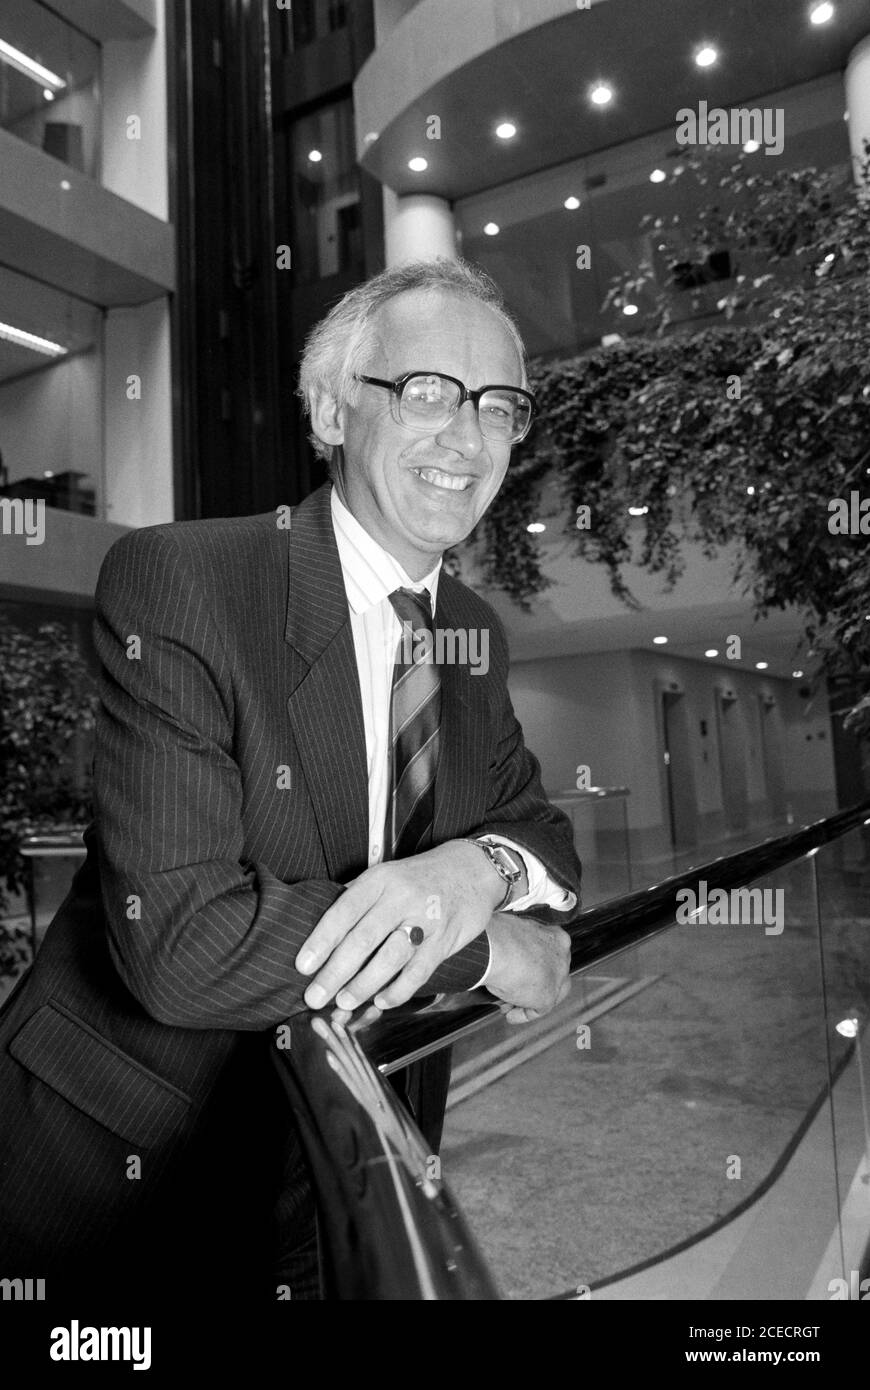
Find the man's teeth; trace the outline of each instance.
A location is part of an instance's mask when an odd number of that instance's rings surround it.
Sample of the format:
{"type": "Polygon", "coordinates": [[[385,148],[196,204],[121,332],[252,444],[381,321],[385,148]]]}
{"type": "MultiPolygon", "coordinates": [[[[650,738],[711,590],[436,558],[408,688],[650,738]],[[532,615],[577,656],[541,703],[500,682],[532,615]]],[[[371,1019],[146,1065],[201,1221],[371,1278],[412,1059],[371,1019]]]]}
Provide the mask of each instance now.
{"type": "Polygon", "coordinates": [[[437,486],[451,490],[464,490],[473,482],[473,477],[469,475],[450,475],[434,468],[414,469],[425,481],[437,486]]]}

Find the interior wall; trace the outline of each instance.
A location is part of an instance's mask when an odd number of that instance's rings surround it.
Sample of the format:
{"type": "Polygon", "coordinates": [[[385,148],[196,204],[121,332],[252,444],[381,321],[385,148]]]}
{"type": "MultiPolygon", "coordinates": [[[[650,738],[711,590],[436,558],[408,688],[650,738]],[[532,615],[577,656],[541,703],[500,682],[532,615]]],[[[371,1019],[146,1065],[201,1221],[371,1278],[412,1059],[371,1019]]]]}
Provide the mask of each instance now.
{"type": "Polygon", "coordinates": [[[88,475],[88,480],[95,488],[99,505],[102,450],[102,364],[99,351],[93,350],[69,358],[50,367],[0,386],[0,449],[11,482],[26,477],[41,477],[47,469],[54,471],[75,470],[88,475]]]}
{"type": "Polygon", "coordinates": [[[654,652],[630,651],[581,654],[513,663],[510,681],[512,698],[528,744],[541,763],[544,786],[554,798],[575,787],[577,765],[587,764],[593,785],[629,787],[628,811],[634,852],[648,858],[669,853],[670,845],[659,704],[661,687],[673,682],[684,694],[697,799],[700,843],[726,835],[716,713],[716,690],[724,686],[734,691],[743,730],[749,828],[765,825],[771,818],[764,772],[759,696],[768,693],[777,703],[770,717],[781,724],[787,811],[796,824],[836,810],[835,783],[827,697],[823,688],[810,703],[801,697],[793,682],[738,668],[733,669],[654,652]]]}

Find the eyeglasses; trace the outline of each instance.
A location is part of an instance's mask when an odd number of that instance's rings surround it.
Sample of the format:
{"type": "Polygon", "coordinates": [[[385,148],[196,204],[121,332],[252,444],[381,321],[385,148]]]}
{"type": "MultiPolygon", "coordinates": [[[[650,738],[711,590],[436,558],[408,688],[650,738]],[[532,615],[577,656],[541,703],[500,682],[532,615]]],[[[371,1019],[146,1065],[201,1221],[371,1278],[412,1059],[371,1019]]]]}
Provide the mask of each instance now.
{"type": "Polygon", "coordinates": [[[485,438],[505,443],[520,442],[528,432],[537,409],[534,395],[522,389],[506,385],[487,385],[475,391],[470,390],[458,379],[439,373],[411,371],[393,381],[357,374],[356,380],[388,389],[392,394],[391,410],[396,421],[413,430],[427,432],[442,429],[469,399],[474,404],[480,431],[485,438]]]}

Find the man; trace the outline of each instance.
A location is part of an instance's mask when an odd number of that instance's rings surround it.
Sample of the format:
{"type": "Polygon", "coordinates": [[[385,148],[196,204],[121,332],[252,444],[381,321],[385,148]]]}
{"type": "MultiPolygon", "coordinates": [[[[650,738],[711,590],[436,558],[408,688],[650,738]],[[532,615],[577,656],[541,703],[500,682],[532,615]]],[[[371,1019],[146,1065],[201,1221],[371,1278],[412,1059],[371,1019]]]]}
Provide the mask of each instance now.
{"type": "MultiPolygon", "coordinates": [[[[4,1009],[0,1039],[4,1131],[0,1144],[0,1252],[16,1274],[55,1275],[62,1289],[119,1275],[145,1282],[217,1279],[248,1291],[278,1269],[298,1297],[317,1297],[310,1183],[267,1050],[276,1024],[301,1008],[394,1008],[414,996],[486,986],[521,1020],[547,1010],[567,994],[568,938],[561,928],[578,908],[579,870],[567,820],[548,804],[508,699],[505,635],[489,605],[439,570],[442,552],[468,535],[495,495],[532,413],[521,344],[491,282],[459,262],[402,266],[352,291],[312,334],[300,379],[317,449],[329,459],[334,479],[291,514],[178,524],[135,531],[113,546],[99,576],[95,638],[105,672],[94,769],[96,818],[87,835],[88,860],[48,933],[34,969],[4,1009]],[[476,635],[487,666],[436,662],[438,633],[476,635]]],[[[437,1067],[404,1078],[409,1100],[433,1145],[440,1132],[446,1073],[437,1067]]]]}

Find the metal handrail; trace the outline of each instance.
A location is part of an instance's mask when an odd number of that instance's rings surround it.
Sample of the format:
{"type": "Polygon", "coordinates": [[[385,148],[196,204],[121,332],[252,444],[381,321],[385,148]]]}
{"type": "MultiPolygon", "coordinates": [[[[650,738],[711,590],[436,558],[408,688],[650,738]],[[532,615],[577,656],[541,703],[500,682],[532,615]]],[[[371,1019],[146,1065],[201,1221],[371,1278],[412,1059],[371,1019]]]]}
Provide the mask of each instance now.
{"type": "MultiPolygon", "coordinates": [[[[384,1078],[386,1073],[450,1044],[501,1015],[505,1006],[479,990],[474,993],[406,1006],[366,1025],[337,1010],[331,1017],[304,1011],[277,1029],[274,1058],[293,1107],[317,1193],[321,1259],[328,1295],[342,1300],[498,1300],[498,1289],[440,1174],[440,1161],[430,1152],[384,1078]]],[[[573,974],[674,926],[675,894],[705,878],[710,889],[743,886],[870,821],[870,800],[856,807],[738,853],[694,867],[655,886],[588,909],[568,929],[572,939],[571,970],[573,974]]]]}

